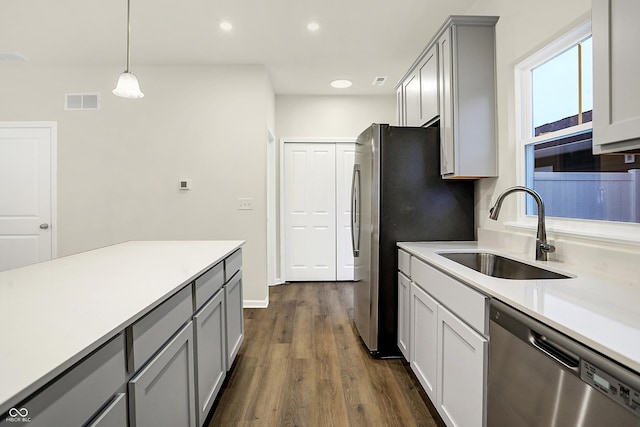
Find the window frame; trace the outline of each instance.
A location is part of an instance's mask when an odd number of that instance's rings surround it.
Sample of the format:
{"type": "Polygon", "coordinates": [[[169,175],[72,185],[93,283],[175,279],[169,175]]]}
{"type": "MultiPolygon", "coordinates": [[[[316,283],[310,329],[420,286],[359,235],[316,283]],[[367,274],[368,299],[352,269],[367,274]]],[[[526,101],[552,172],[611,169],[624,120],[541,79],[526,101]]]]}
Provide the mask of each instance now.
{"type": "MultiPolygon", "coordinates": [[[[526,153],[528,145],[553,140],[565,136],[587,131],[592,129],[592,121],[583,124],[534,137],[532,119],[532,94],[531,73],[532,69],[560,54],[591,35],[591,20],[589,16],[531,54],[514,66],[515,82],[515,117],[516,173],[518,185],[527,186],[526,175],[527,165],[526,153]]],[[[640,246],[640,224],[635,223],[555,217],[546,217],[547,231],[560,236],[567,236],[590,240],[640,246]]],[[[525,214],[526,204],[525,195],[520,195],[517,200],[517,213],[515,221],[506,222],[505,226],[509,229],[522,230],[535,230],[537,226],[537,216],[525,214]]]]}

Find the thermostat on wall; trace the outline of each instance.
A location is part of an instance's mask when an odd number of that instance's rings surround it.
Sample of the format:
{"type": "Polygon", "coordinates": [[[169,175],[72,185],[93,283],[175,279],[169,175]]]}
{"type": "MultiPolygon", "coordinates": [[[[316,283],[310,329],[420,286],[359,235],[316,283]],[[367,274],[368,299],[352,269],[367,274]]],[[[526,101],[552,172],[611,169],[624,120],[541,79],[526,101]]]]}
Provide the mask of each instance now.
{"type": "Polygon", "coordinates": [[[191,180],[189,179],[179,180],[179,189],[182,190],[191,190],[192,186],[191,180]]]}

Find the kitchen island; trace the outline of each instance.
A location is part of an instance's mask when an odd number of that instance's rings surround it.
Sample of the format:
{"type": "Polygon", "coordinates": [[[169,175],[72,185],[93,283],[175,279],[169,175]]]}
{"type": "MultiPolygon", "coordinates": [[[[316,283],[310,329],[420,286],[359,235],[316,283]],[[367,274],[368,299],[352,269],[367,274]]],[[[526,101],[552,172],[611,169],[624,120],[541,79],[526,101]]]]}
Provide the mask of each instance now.
{"type": "MultiPolygon", "coordinates": [[[[189,357],[185,365],[192,376],[198,362],[197,353],[209,342],[201,334],[201,347],[196,346],[199,315],[217,313],[219,325],[213,336],[222,341],[214,349],[222,354],[223,374],[229,367],[235,354],[228,354],[227,350],[236,352],[243,335],[241,285],[241,241],[131,241],[0,273],[0,338],[0,425],[9,424],[27,413],[32,425],[46,425],[48,421],[40,418],[35,408],[48,408],[52,402],[37,402],[46,398],[47,387],[58,387],[56,394],[68,391],[91,396],[91,386],[87,391],[82,384],[92,378],[77,378],[81,372],[99,372],[104,365],[116,366],[117,373],[106,368],[94,381],[99,385],[107,378],[122,377],[116,384],[123,384],[108,392],[115,399],[97,403],[79,423],[92,420],[96,413],[115,405],[124,409],[124,400],[129,399],[129,411],[142,409],[143,405],[132,400],[137,385],[143,382],[139,375],[145,374],[180,336],[189,357]],[[73,377],[74,386],[63,386],[73,377]],[[228,326],[234,331],[234,337],[229,335],[228,326]]],[[[186,390],[190,404],[188,425],[202,424],[204,417],[195,415],[202,406],[194,404],[199,394],[209,408],[215,393],[197,393],[197,384],[206,382],[187,378],[186,390]]],[[[72,399],[59,410],[71,409],[79,403],[72,399]]],[[[130,414],[131,426],[142,414],[130,414]]],[[[224,375],[215,378],[218,390],[224,375]]],[[[195,370],[204,373],[212,369],[202,367],[195,370]]],[[[95,425],[103,425],[99,416],[95,425]]]]}

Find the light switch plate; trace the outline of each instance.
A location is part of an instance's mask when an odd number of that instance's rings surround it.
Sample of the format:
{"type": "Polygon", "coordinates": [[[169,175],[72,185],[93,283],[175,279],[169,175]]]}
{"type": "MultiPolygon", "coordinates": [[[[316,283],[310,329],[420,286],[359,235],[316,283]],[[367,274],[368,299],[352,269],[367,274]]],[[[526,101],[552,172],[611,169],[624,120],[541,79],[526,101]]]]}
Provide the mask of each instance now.
{"type": "Polygon", "coordinates": [[[238,198],[237,201],[237,210],[253,210],[253,199],[251,198],[238,198]]]}

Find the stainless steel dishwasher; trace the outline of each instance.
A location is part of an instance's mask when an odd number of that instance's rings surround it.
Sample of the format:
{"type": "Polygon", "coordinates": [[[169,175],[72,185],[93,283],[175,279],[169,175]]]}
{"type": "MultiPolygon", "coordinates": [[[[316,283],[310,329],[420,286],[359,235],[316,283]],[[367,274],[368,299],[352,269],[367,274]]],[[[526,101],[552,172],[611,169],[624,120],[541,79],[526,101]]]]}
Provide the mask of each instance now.
{"type": "Polygon", "coordinates": [[[496,300],[492,300],[490,308],[490,344],[489,351],[487,421],[488,426],[539,426],[543,427],[588,426],[607,427],[640,426],[640,375],[628,369],[520,312],[496,300]]]}

